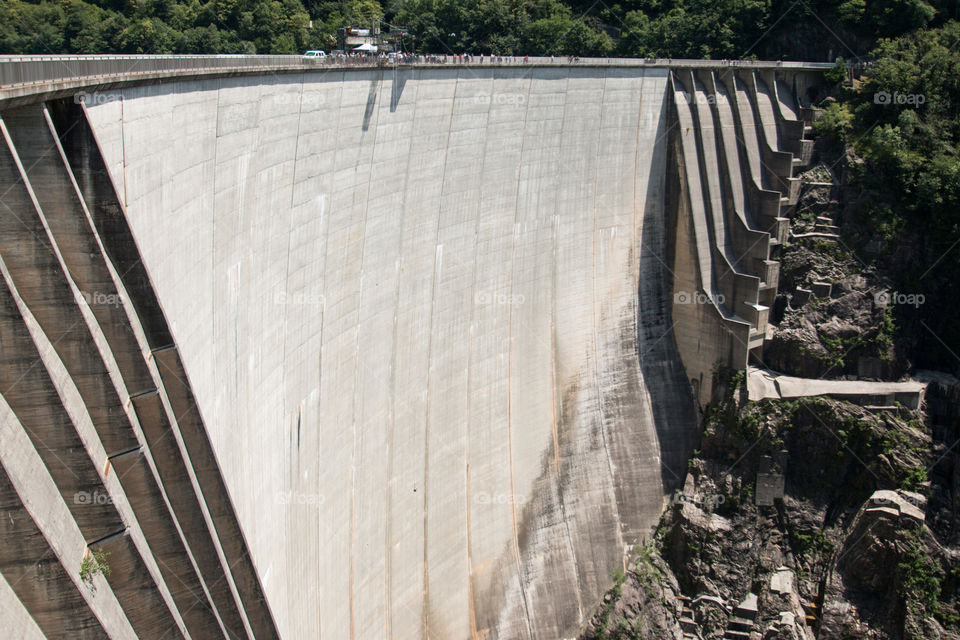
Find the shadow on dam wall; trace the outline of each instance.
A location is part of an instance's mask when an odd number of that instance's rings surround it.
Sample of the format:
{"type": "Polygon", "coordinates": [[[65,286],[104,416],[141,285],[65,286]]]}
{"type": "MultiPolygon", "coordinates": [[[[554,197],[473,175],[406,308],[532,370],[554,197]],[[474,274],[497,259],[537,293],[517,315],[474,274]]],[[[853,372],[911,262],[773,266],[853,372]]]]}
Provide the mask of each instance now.
{"type": "MultiPolygon", "coordinates": [[[[669,128],[665,68],[449,68],[388,71],[364,69],[270,76],[186,80],[117,89],[68,112],[88,121],[95,139],[90,162],[65,149],[81,193],[91,165],[105,167],[116,191],[106,194],[103,170],[95,199],[110,202],[103,246],[160,304],[143,319],[124,301],[136,334],[170,336],[174,345],[149,344],[157,363],[189,381],[181,395],[169,388],[161,394],[205,431],[216,459],[191,452],[184,460],[198,468],[198,496],[213,503],[205,484],[218,467],[240,530],[227,557],[248,552],[256,575],[242,578],[253,593],[259,585],[281,638],[557,638],[575,635],[624,563],[624,552],[651,533],[669,492],[681,485],[696,436],[698,410],[674,338],[665,189],[669,128]]],[[[66,111],[53,108],[62,139],[69,138],[66,111]]],[[[215,518],[224,518],[217,504],[206,504],[215,518]]]]}
{"type": "MultiPolygon", "coordinates": [[[[664,202],[667,206],[647,206],[644,211],[639,250],[639,317],[637,326],[640,367],[648,392],[660,450],[662,486],[669,492],[681,487],[686,476],[688,463],[698,439],[699,409],[677,348],[671,309],[674,275],[667,237],[672,231],[667,210],[670,201],[663,192],[669,188],[666,180],[649,182],[646,199],[650,203],[664,202]]],[[[658,124],[657,140],[667,140],[673,125],[667,115],[669,100],[665,91],[658,124]]],[[[654,145],[652,165],[667,166],[667,145],[654,145]]]]}

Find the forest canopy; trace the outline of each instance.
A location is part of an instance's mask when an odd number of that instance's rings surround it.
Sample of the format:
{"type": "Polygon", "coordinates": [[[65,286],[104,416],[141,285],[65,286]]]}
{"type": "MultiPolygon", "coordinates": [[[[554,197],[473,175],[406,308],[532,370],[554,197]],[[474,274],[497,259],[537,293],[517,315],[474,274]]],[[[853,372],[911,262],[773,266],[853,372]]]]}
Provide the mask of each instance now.
{"type": "Polygon", "coordinates": [[[782,0],[627,0],[620,2],[569,0],[350,0],[335,2],[317,0],[4,0],[0,5],[0,53],[297,53],[310,48],[334,49],[338,29],[345,26],[370,27],[376,19],[387,29],[398,24],[409,30],[402,42],[406,50],[436,53],[465,52],[508,55],[558,55],[699,58],[746,58],[831,60],[838,56],[856,56],[875,47],[878,37],[894,37],[920,27],[940,25],[959,15],[956,0],[877,0],[813,0],[799,3],[782,0]]]}

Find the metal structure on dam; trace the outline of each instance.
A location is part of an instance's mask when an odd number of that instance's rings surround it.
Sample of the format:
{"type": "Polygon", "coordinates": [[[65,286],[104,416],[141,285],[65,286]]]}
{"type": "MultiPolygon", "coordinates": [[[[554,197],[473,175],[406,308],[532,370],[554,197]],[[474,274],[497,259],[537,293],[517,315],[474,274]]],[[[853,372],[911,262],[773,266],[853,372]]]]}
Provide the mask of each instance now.
{"type": "Polygon", "coordinates": [[[710,399],[715,365],[745,366],[750,353],[762,350],[778,275],[777,255],[798,190],[794,167],[809,161],[807,87],[825,65],[622,60],[490,65],[429,64],[395,67],[306,67],[295,57],[196,57],[0,58],[0,536],[0,613],[15,637],[556,639],[576,635],[632,547],[651,532],[671,491],[681,484],[697,434],[698,407],[710,399]],[[109,571],[99,571],[90,550],[105,551],[109,571]]]}

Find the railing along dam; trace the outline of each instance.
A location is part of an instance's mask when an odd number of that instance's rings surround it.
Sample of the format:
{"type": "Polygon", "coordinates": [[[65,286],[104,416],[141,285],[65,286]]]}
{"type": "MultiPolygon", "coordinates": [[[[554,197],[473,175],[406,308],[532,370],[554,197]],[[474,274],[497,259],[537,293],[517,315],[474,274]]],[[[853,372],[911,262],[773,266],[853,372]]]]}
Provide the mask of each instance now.
{"type": "Polygon", "coordinates": [[[651,533],[671,490],[681,484],[696,437],[698,405],[710,400],[715,365],[743,366],[762,346],[778,276],[777,257],[796,197],[795,167],[809,161],[807,87],[823,64],[521,59],[465,64],[439,57],[407,65],[306,65],[298,57],[0,58],[0,274],[0,424],[1,429],[0,605],[15,634],[22,637],[555,638],[575,636],[633,546],[651,533]]]}

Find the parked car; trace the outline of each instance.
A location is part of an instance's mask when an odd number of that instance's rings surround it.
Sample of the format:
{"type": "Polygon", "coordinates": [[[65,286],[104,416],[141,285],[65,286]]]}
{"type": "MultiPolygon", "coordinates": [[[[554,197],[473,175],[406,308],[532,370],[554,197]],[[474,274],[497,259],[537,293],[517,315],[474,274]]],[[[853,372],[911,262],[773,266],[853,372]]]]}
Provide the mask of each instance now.
{"type": "Polygon", "coordinates": [[[306,60],[315,61],[321,61],[326,58],[327,54],[321,50],[311,50],[306,52],[302,57],[306,60]]]}

